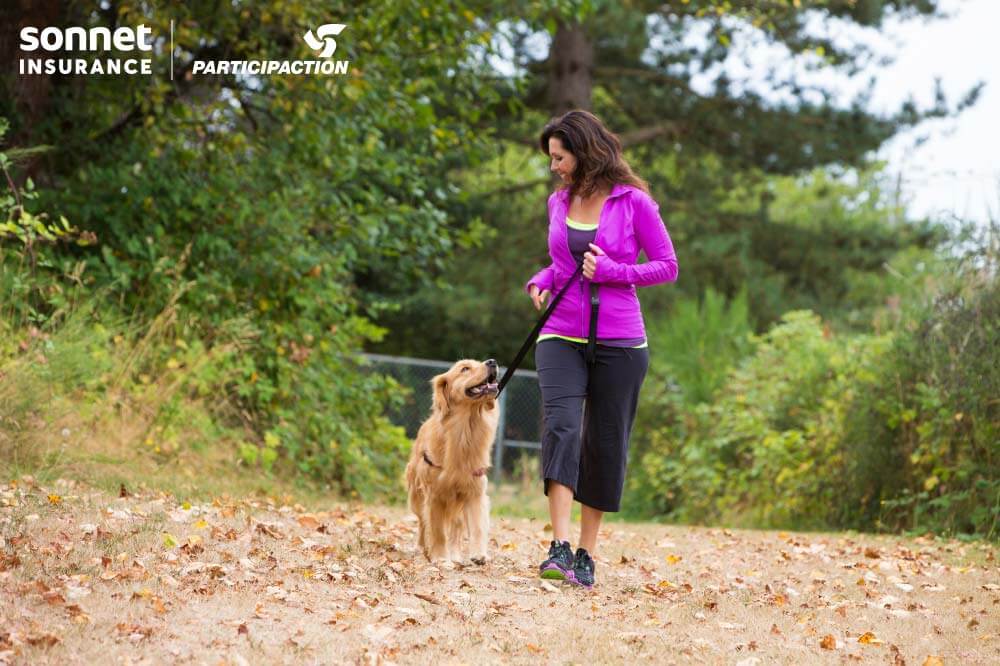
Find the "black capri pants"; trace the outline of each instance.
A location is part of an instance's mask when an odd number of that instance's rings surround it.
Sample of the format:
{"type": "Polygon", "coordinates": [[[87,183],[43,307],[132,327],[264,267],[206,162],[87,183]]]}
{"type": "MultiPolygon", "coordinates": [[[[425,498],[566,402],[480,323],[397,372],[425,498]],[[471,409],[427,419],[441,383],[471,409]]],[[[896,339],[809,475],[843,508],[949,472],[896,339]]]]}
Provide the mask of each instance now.
{"type": "Polygon", "coordinates": [[[536,344],[535,359],[542,396],[544,425],[542,441],[541,472],[546,496],[550,480],[557,481],[573,490],[575,500],[584,505],[606,512],[619,512],[625,476],[630,432],[636,415],[640,389],[648,369],[649,357],[648,348],[627,348],[596,345],[595,363],[588,367],[586,360],[586,344],[551,337],[536,344]]]}

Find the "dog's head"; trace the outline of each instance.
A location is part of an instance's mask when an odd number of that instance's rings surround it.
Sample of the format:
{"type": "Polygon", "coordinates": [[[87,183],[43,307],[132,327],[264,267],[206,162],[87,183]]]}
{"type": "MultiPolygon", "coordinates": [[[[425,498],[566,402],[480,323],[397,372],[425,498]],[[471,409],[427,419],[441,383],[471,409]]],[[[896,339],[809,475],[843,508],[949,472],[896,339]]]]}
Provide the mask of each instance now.
{"type": "Polygon", "coordinates": [[[446,372],[436,376],[432,379],[434,409],[443,412],[461,405],[470,405],[481,403],[491,406],[498,393],[497,375],[498,367],[495,360],[479,361],[464,359],[457,362],[446,372]]]}

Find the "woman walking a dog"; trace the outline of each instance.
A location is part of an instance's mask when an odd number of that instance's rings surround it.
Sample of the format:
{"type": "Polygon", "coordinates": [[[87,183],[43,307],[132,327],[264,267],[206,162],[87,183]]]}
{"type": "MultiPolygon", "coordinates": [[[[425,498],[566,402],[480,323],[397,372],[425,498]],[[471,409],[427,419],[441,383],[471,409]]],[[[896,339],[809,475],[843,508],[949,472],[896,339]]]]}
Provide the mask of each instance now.
{"type": "Polygon", "coordinates": [[[594,114],[575,109],[547,123],[540,137],[540,149],[551,159],[550,169],[562,179],[562,186],[548,198],[550,264],[531,278],[525,287],[538,310],[571,279],[579,284],[569,286],[539,335],[534,355],[543,399],[542,475],[554,534],[548,556],[540,566],[541,578],[567,580],[588,588],[596,582],[593,558],[603,513],[619,511],[624,482],[629,438],[649,360],[647,342],[636,287],[676,281],[678,268],[672,242],[644,180],[634,174],[622,156],[621,142],[594,114]],[[575,553],[569,543],[571,506],[574,499],[581,504],[580,538],[575,553]],[[636,264],[639,252],[644,251],[648,261],[636,264]]]}

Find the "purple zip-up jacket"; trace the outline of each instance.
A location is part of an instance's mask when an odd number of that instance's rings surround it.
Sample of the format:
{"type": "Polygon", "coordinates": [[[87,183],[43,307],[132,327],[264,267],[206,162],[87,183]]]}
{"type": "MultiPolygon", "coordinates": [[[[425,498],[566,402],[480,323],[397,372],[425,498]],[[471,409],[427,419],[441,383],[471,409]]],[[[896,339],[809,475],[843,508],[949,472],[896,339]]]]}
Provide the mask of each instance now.
{"type": "MultiPolygon", "coordinates": [[[[648,194],[633,186],[616,184],[601,209],[594,243],[606,253],[597,257],[593,282],[599,284],[598,339],[629,339],[645,337],[645,327],[635,287],[675,281],[678,274],[678,266],[672,242],[658,211],[658,205],[648,194]],[[640,250],[646,253],[648,261],[641,264],[636,263],[640,250]]],[[[577,269],[569,248],[566,219],[569,208],[569,194],[567,188],[553,192],[548,201],[549,223],[548,244],[551,264],[534,275],[525,285],[526,292],[533,283],[541,290],[551,290],[553,298],[577,269]]],[[[582,274],[578,278],[578,287],[570,286],[540,333],[588,338],[590,321],[589,282],[582,274]]]]}

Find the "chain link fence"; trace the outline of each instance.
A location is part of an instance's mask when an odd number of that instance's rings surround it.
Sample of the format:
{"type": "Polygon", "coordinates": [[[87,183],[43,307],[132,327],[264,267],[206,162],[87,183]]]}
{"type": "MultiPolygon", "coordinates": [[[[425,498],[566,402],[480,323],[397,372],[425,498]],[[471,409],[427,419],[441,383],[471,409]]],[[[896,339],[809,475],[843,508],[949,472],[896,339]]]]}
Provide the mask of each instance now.
{"type": "MultiPolygon", "coordinates": [[[[498,400],[499,411],[499,421],[493,453],[493,468],[499,473],[513,464],[512,449],[524,449],[539,450],[542,430],[542,414],[541,397],[536,371],[518,370],[505,387],[498,400]]],[[[414,438],[421,424],[430,414],[432,391],[430,384],[433,377],[445,371],[452,366],[451,362],[374,354],[365,354],[373,371],[393,377],[398,382],[411,390],[400,407],[392,410],[387,415],[393,423],[404,428],[409,438],[414,438]]],[[[501,378],[507,368],[501,367],[498,372],[501,378]]]]}

